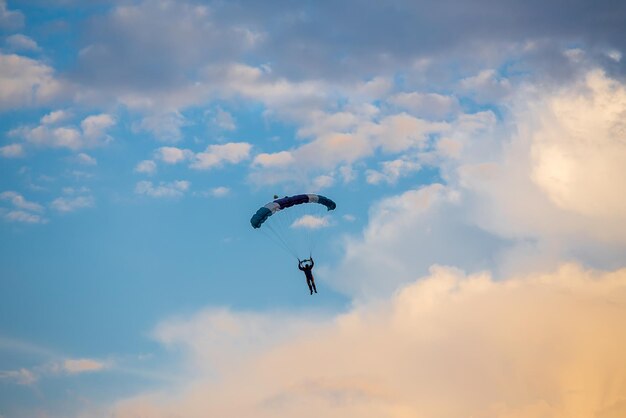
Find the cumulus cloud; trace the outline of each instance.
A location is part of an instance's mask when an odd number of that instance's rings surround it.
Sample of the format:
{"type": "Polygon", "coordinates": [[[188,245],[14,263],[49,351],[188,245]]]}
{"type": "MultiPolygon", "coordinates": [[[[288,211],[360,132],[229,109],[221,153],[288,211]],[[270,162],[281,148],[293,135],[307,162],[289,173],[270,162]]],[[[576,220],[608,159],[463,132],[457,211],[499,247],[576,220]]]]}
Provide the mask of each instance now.
{"type": "Polygon", "coordinates": [[[83,196],[65,197],[60,197],[53,200],[50,205],[56,211],[64,213],[73,212],[80,209],[86,208],[93,207],[95,203],[95,199],[91,195],[83,196]]]}
{"type": "Polygon", "coordinates": [[[477,222],[486,229],[510,237],[539,237],[569,246],[587,241],[594,247],[601,242],[625,243],[626,202],[622,194],[614,192],[626,187],[626,145],[623,140],[624,125],[623,116],[626,112],[626,89],[622,83],[611,79],[601,72],[591,71],[577,83],[551,91],[535,91],[524,93],[511,112],[517,129],[510,133],[510,142],[501,149],[477,140],[471,147],[467,141],[463,142],[465,161],[456,169],[460,185],[474,194],[477,207],[474,214],[477,222]],[[497,157],[487,161],[477,156],[484,151],[493,153],[497,157]]]}
{"type": "Polygon", "coordinates": [[[60,123],[65,121],[71,117],[71,113],[67,111],[63,110],[57,110],[45,115],[41,118],[41,124],[46,125],[52,125],[60,123]]]}
{"type": "Polygon", "coordinates": [[[138,163],[135,167],[134,171],[140,173],[151,175],[155,173],[156,173],[157,167],[155,162],[151,160],[143,160],[138,163]]]}
{"type": "Polygon", "coordinates": [[[318,229],[330,226],[330,222],[328,217],[322,216],[304,215],[293,222],[290,226],[293,228],[318,229]]]}
{"type": "Polygon", "coordinates": [[[10,201],[14,207],[34,212],[43,212],[44,210],[43,206],[37,203],[28,201],[20,194],[16,192],[12,191],[7,191],[0,193],[0,200],[10,201]]]}
{"type": "Polygon", "coordinates": [[[233,142],[219,145],[209,145],[204,152],[197,153],[194,157],[194,161],[189,165],[192,169],[204,170],[218,167],[224,164],[236,164],[249,158],[252,145],[245,142],[233,142]]]}
{"type": "Polygon", "coordinates": [[[0,207],[0,215],[5,221],[32,224],[44,224],[48,222],[43,213],[45,210],[41,204],[29,201],[20,194],[14,191],[7,191],[0,193],[0,201],[9,202],[12,208],[0,207]]]}
{"type": "Polygon", "coordinates": [[[84,165],[91,166],[97,165],[97,160],[93,157],[85,153],[80,153],[76,155],[75,160],[77,162],[80,164],[84,165]]]}
{"type": "Polygon", "coordinates": [[[16,143],[0,147],[0,155],[5,158],[16,158],[24,156],[24,148],[22,144],[16,143]]]}
{"type": "Polygon", "coordinates": [[[26,142],[39,147],[64,148],[68,148],[74,150],[90,147],[102,146],[112,141],[112,137],[107,132],[110,128],[116,124],[115,118],[107,114],[92,115],[83,119],[80,124],[80,129],[73,126],[55,126],[55,124],[68,117],[63,111],[52,113],[43,117],[41,125],[34,127],[23,126],[9,132],[9,136],[23,138],[26,142]]]}
{"type": "Polygon", "coordinates": [[[38,214],[21,210],[11,210],[3,214],[3,211],[0,211],[3,215],[4,219],[10,222],[18,222],[23,223],[38,224],[47,223],[47,219],[42,216],[38,214]]]}
{"type": "Polygon", "coordinates": [[[227,195],[231,192],[230,188],[222,186],[220,186],[210,190],[211,195],[215,197],[223,197],[227,195]]]}
{"type": "Polygon", "coordinates": [[[154,154],[156,159],[160,160],[168,164],[176,164],[184,161],[193,157],[193,153],[189,150],[172,147],[162,147],[157,149],[154,154]]]}
{"type": "Polygon", "coordinates": [[[314,190],[319,190],[330,187],[335,183],[335,178],[331,175],[322,175],[315,177],[312,182],[312,186],[314,190]]]}
{"type": "Polygon", "coordinates": [[[115,125],[116,122],[114,117],[108,114],[101,114],[97,115],[92,115],[85,118],[81,123],[82,134],[88,143],[103,142],[109,142],[112,138],[105,133],[108,129],[115,125]]]}
{"type": "Polygon", "coordinates": [[[156,185],[149,181],[141,181],[136,184],[135,193],[157,198],[174,198],[183,196],[189,189],[191,184],[189,181],[185,181],[179,180],[180,181],[166,182],[161,182],[157,185],[156,185]]]}
{"type": "Polygon", "coordinates": [[[508,417],[536,416],[555,417],[619,416],[626,413],[623,397],[626,392],[626,367],[622,361],[626,340],[623,322],[626,315],[626,270],[607,272],[585,270],[577,265],[565,265],[552,273],[495,281],[486,272],[468,276],[453,268],[433,267],[428,277],[403,287],[387,300],[357,305],[346,313],[330,318],[317,318],[300,314],[279,315],[242,313],[220,310],[203,312],[191,317],[171,320],[160,325],[154,334],[162,344],[180,348],[197,376],[184,387],[155,391],[118,402],[111,412],[120,418],[145,415],[157,418],[179,413],[188,417],[215,416],[238,416],[365,417],[398,416],[456,417],[461,416],[508,417]]]}
{"type": "Polygon", "coordinates": [[[268,153],[263,153],[256,155],[253,161],[253,165],[265,167],[275,167],[286,166],[294,162],[294,158],[292,154],[288,151],[282,151],[270,154],[268,153]]]}
{"type": "Polygon", "coordinates": [[[303,173],[302,177],[307,177],[306,173],[340,170],[346,181],[353,179],[351,165],[372,156],[377,152],[392,155],[425,148],[431,135],[439,135],[450,130],[450,124],[446,122],[434,122],[412,116],[404,112],[378,118],[376,113],[358,117],[359,123],[352,128],[352,122],[344,126],[350,126],[349,132],[326,132],[296,149],[269,154],[260,154],[255,157],[251,179],[258,183],[273,183],[300,180],[294,173],[303,173]]]}
{"type": "Polygon", "coordinates": [[[50,67],[36,60],[13,54],[4,54],[0,53],[0,110],[14,109],[19,108],[38,105],[47,103],[60,96],[63,92],[63,84],[55,78],[54,70],[50,67]]]}

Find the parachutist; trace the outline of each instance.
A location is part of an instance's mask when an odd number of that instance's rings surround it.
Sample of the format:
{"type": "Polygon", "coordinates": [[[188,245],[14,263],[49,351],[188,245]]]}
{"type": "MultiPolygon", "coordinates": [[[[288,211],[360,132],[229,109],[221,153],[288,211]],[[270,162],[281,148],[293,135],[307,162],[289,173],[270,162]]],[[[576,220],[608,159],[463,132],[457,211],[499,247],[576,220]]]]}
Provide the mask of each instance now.
{"type": "Polygon", "coordinates": [[[298,268],[305,273],[307,284],[310,290],[310,294],[312,295],[314,291],[317,293],[314,278],[312,274],[312,270],[314,266],[314,262],[311,256],[309,259],[299,260],[298,268]]]}

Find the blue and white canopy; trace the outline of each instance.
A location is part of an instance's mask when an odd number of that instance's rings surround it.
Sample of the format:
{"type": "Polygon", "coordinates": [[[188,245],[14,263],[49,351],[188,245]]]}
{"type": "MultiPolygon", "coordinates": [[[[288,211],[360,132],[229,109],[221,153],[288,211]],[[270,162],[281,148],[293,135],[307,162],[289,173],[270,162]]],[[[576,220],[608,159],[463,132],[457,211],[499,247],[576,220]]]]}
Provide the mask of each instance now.
{"type": "Polygon", "coordinates": [[[253,228],[260,228],[263,223],[271,216],[278,211],[297,205],[309,203],[316,203],[326,206],[328,211],[336,209],[336,203],[327,197],[315,194],[299,194],[301,195],[288,196],[280,198],[268,203],[257,210],[255,214],[251,218],[250,222],[253,228]]]}

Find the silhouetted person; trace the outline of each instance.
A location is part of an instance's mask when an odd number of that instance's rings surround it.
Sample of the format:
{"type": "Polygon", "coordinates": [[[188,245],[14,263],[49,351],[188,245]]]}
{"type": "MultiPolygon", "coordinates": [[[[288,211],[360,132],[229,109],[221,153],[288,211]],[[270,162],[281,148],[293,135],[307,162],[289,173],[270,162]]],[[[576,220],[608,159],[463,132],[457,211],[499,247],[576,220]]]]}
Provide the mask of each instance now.
{"type": "Polygon", "coordinates": [[[298,268],[305,273],[307,284],[310,290],[310,294],[317,293],[313,275],[312,276],[312,271],[314,264],[312,257],[310,259],[306,260],[299,261],[298,268]],[[305,263],[308,261],[310,263],[305,263]]]}

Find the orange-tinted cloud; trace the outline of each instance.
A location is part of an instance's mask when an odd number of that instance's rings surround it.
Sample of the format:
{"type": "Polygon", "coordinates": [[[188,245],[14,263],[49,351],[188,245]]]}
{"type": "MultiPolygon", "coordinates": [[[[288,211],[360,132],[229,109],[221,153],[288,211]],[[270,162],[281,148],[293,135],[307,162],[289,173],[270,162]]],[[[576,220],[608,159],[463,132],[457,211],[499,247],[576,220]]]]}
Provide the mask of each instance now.
{"type": "Polygon", "coordinates": [[[162,324],[155,333],[162,342],[182,348],[194,373],[188,384],[122,401],[113,408],[115,418],[184,416],[189,418],[210,416],[229,417],[387,417],[454,418],[462,416],[505,418],[524,417],[567,418],[618,417],[626,415],[626,327],[626,269],[613,272],[588,271],[577,265],[563,265],[557,272],[495,282],[487,273],[468,276],[452,268],[434,267],[429,277],[404,287],[389,300],[362,304],[335,318],[306,318],[301,315],[259,314],[214,311],[162,324]]]}

